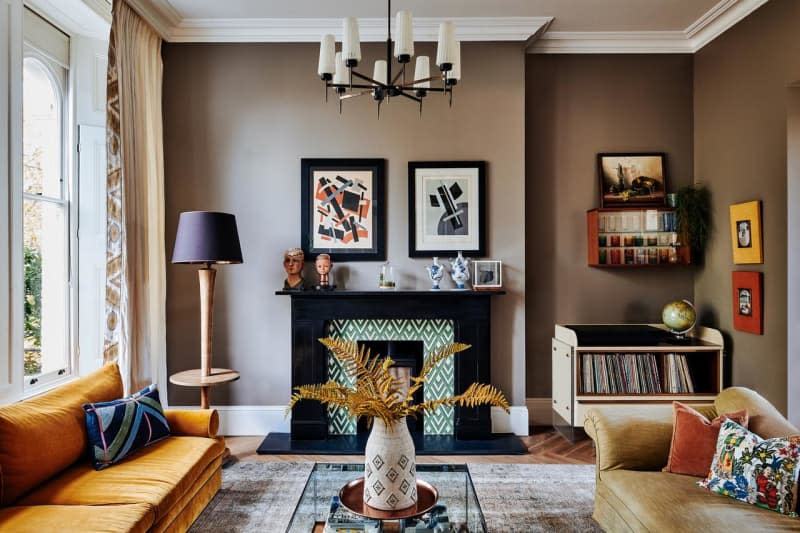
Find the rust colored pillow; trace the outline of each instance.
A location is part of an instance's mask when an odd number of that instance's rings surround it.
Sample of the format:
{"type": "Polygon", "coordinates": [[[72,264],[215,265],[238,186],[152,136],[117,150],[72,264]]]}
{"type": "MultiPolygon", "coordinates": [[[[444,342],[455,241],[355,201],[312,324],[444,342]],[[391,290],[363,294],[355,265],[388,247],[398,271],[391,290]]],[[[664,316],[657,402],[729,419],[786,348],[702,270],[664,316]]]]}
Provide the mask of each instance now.
{"type": "Polygon", "coordinates": [[[726,419],[730,419],[747,429],[749,418],[747,411],[743,410],[719,416],[710,422],[707,417],[688,406],[679,402],[673,402],[673,432],[668,462],[662,471],[702,477],[707,475],[716,450],[717,439],[722,422],[726,419]]]}

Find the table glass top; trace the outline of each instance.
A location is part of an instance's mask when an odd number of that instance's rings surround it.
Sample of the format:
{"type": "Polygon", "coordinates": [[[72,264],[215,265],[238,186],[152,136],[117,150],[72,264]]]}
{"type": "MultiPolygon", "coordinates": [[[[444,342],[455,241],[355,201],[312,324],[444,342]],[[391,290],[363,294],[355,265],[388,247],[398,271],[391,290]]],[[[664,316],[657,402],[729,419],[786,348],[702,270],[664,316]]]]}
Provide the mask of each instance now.
{"type": "MultiPolygon", "coordinates": [[[[437,464],[417,464],[417,477],[435,486],[439,493],[439,504],[446,506],[446,514],[453,529],[444,529],[444,531],[479,533],[486,533],[485,521],[477,499],[467,465],[437,464]]],[[[324,463],[316,463],[308,479],[287,531],[291,533],[322,533],[331,507],[331,500],[347,482],[363,476],[364,464],[324,463]]],[[[402,526],[411,527],[410,523],[403,524],[398,521],[383,521],[382,532],[403,531],[402,526]]]]}

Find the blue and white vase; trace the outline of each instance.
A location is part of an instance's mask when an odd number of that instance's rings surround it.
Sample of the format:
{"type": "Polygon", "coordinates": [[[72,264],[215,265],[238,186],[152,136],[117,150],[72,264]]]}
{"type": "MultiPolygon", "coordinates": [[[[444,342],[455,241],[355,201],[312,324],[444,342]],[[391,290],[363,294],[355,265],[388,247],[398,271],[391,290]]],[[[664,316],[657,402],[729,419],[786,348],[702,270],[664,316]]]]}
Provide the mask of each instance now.
{"type": "Polygon", "coordinates": [[[450,274],[453,281],[456,285],[456,290],[467,290],[466,283],[470,279],[468,260],[464,258],[460,250],[457,257],[450,260],[451,269],[450,270],[450,274]]]}
{"type": "Polygon", "coordinates": [[[440,290],[440,282],[444,275],[445,270],[443,266],[439,264],[438,257],[433,257],[433,263],[430,265],[425,267],[428,272],[429,277],[432,283],[431,290],[440,290]]]}

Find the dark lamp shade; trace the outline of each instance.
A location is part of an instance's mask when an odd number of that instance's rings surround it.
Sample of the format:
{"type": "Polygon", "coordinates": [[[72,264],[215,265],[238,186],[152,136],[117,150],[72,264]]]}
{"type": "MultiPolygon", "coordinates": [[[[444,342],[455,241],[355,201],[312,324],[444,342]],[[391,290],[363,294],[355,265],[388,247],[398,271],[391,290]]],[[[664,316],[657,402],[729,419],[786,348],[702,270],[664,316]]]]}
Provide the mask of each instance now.
{"type": "Polygon", "coordinates": [[[172,263],[242,263],[243,259],[234,215],[226,213],[202,211],[193,211],[180,213],[172,259],[172,263]]]}

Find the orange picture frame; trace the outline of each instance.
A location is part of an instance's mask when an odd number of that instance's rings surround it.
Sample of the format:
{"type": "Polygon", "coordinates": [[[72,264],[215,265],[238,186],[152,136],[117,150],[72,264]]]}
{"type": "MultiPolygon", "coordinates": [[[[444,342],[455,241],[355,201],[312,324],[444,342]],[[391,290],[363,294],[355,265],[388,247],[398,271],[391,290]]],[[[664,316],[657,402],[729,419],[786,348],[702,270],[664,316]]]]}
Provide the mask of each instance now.
{"type": "Polygon", "coordinates": [[[732,300],[733,322],[735,330],[747,332],[759,335],[763,335],[763,292],[763,273],[755,271],[733,271],[732,276],[732,300]]]}

